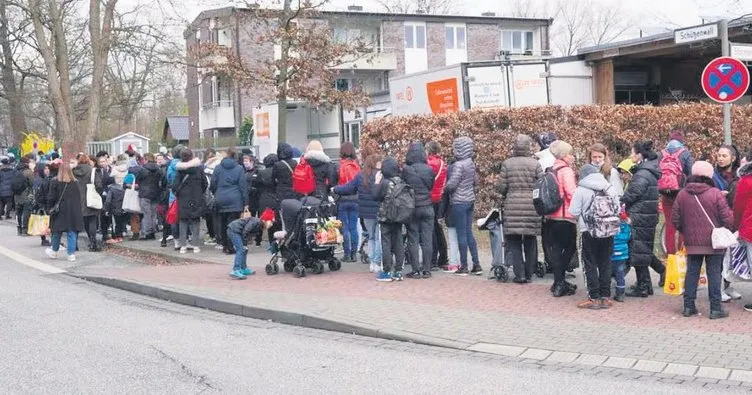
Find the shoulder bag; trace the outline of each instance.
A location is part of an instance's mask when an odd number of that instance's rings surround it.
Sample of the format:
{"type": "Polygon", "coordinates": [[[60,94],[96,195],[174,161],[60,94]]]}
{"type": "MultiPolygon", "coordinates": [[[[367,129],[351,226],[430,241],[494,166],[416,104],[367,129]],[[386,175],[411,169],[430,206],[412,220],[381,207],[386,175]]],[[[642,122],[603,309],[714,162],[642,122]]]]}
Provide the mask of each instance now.
{"type": "Polygon", "coordinates": [[[736,245],[738,241],[736,235],[728,229],[724,227],[716,227],[696,195],[693,196],[713,228],[712,234],[711,236],[712,248],[716,250],[724,250],[736,245]]]}

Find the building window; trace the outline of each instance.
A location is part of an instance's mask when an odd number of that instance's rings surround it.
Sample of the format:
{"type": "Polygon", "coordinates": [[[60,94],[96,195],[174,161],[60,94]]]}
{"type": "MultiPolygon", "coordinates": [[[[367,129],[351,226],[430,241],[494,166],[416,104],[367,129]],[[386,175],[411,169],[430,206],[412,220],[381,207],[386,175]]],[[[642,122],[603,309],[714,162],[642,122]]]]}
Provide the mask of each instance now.
{"type": "Polygon", "coordinates": [[[466,49],[466,28],[463,26],[456,26],[447,25],[445,28],[446,49],[466,49]]]}
{"type": "Polygon", "coordinates": [[[343,92],[345,91],[349,91],[351,87],[350,80],[348,79],[336,79],[335,84],[335,88],[339,91],[343,92]]]}
{"type": "Polygon", "coordinates": [[[413,24],[405,24],[405,48],[414,49],[426,49],[426,36],[425,25],[413,24]]]}
{"type": "Polygon", "coordinates": [[[502,31],[502,50],[512,53],[521,53],[532,52],[534,46],[533,31],[502,31]]]}

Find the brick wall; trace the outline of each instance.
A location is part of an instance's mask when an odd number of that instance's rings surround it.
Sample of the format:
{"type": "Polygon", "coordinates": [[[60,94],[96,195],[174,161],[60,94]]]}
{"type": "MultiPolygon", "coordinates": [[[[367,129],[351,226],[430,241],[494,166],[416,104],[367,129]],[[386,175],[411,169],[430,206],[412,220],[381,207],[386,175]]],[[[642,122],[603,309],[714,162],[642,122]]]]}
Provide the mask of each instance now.
{"type": "Polygon", "coordinates": [[[446,55],[445,32],[444,23],[427,23],[427,42],[428,70],[446,66],[446,55]]]}
{"type": "MultiPolygon", "coordinates": [[[[265,62],[273,60],[274,54],[274,45],[269,42],[259,42],[257,38],[263,34],[267,34],[267,28],[262,24],[249,21],[241,18],[239,26],[238,37],[240,52],[240,56],[245,60],[246,64],[252,67],[258,67],[265,62]]],[[[241,96],[235,105],[236,112],[240,113],[240,119],[252,115],[254,108],[261,104],[267,103],[275,100],[274,87],[255,87],[251,89],[240,89],[241,96]]],[[[242,126],[238,123],[237,127],[242,126]]]]}
{"type": "Polygon", "coordinates": [[[487,24],[467,24],[467,49],[468,61],[479,61],[494,60],[500,49],[501,31],[497,25],[487,24]]]}
{"type": "Polygon", "coordinates": [[[405,63],[404,40],[404,24],[400,21],[384,21],[382,25],[382,38],[384,47],[396,53],[397,69],[390,72],[390,77],[400,76],[405,74],[405,63]]]}

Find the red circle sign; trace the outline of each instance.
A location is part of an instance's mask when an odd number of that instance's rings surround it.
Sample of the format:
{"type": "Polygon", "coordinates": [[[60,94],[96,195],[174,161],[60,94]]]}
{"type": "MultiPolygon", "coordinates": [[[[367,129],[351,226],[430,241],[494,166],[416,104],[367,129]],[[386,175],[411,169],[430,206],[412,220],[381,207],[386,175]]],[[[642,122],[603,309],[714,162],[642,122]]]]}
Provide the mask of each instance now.
{"type": "Polygon", "coordinates": [[[717,102],[726,104],[731,103],[741,98],[748,90],[750,83],[750,73],[745,63],[737,59],[729,57],[720,57],[711,61],[705,68],[702,74],[701,81],[702,88],[708,97],[717,102]]]}

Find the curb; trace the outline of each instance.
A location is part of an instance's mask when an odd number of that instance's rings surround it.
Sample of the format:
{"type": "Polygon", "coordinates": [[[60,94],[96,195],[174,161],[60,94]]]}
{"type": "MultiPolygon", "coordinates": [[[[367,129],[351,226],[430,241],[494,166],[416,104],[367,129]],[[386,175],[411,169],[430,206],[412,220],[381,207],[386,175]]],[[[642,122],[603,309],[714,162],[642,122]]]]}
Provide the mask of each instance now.
{"type": "Polygon", "coordinates": [[[108,249],[114,249],[124,251],[130,251],[146,255],[152,255],[166,260],[169,262],[181,262],[192,264],[224,265],[222,263],[216,262],[197,259],[189,257],[176,257],[170,254],[161,252],[156,252],[148,250],[136,248],[129,246],[115,244],[111,244],[106,247],[108,249]]]}
{"type": "Polygon", "coordinates": [[[83,280],[155,298],[192,307],[197,307],[223,313],[284,324],[322,330],[352,334],[369,337],[408,342],[431,346],[464,350],[470,347],[473,343],[466,343],[387,328],[381,328],[358,322],[348,322],[344,320],[336,320],[318,317],[305,314],[244,305],[167,289],[128,280],[78,274],[68,272],[67,275],[83,280]]]}

